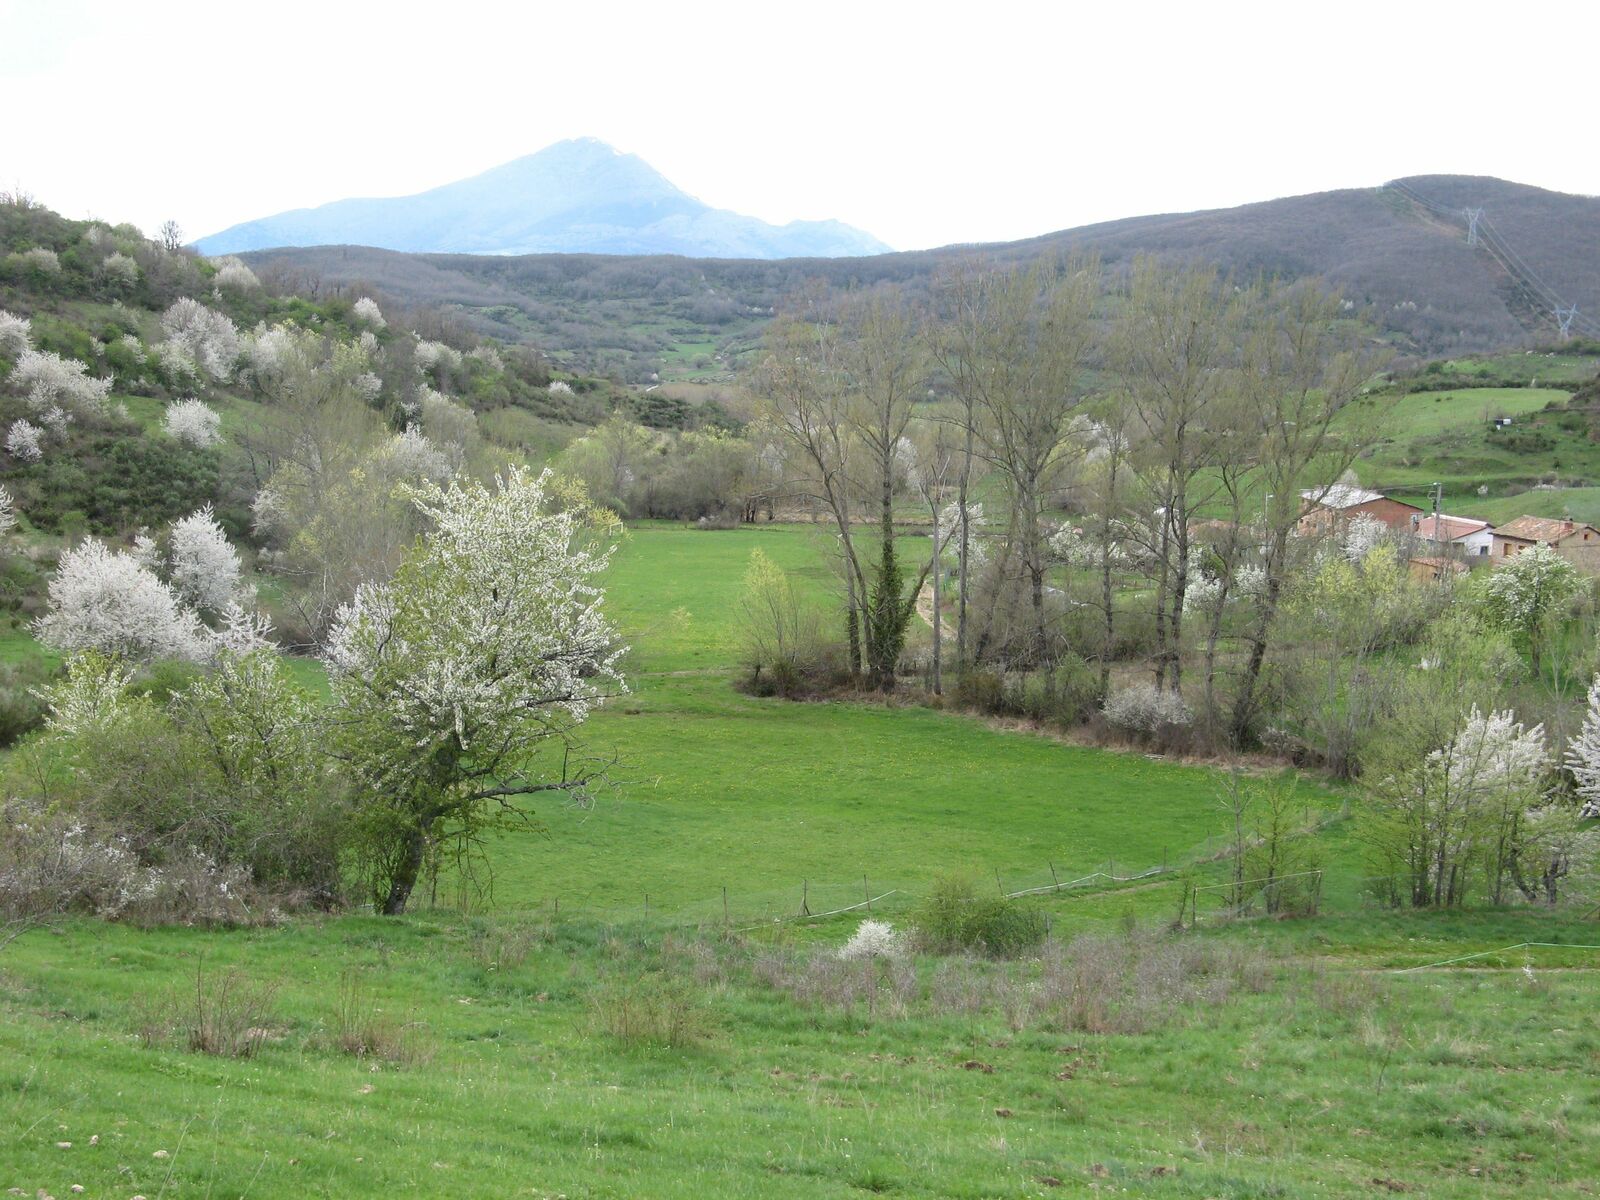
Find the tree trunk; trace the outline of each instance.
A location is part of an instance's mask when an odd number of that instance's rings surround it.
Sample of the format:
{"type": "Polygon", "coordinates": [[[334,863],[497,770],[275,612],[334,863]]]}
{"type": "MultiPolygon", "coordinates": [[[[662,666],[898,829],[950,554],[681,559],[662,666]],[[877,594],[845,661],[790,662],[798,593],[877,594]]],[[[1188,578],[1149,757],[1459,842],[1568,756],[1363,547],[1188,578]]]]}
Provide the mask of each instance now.
{"type": "Polygon", "coordinates": [[[406,835],[401,859],[391,874],[389,889],[381,909],[382,915],[398,915],[404,912],[408,900],[419,878],[426,853],[427,839],[425,832],[420,827],[411,829],[406,835]]]}
{"type": "Polygon", "coordinates": [[[933,513],[933,564],[932,587],[933,611],[932,621],[933,643],[932,655],[933,691],[936,696],[942,694],[941,656],[942,652],[941,597],[941,547],[939,506],[936,499],[931,506],[933,513]]]}

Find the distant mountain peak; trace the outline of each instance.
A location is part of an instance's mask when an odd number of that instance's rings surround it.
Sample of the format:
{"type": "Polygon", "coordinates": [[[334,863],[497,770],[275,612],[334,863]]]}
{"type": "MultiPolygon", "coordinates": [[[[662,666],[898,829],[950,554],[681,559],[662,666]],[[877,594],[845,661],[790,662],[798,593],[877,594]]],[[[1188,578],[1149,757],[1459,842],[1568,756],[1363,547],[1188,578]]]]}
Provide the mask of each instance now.
{"type": "Polygon", "coordinates": [[[665,254],[728,258],[843,257],[884,253],[890,248],[868,234],[837,221],[796,221],[780,226],[710,206],[682,191],[637,155],[625,153],[596,137],[566,139],[471,177],[409,196],[342,200],[246,222],[197,241],[201,253],[224,254],[279,247],[350,244],[413,252],[665,254]]]}

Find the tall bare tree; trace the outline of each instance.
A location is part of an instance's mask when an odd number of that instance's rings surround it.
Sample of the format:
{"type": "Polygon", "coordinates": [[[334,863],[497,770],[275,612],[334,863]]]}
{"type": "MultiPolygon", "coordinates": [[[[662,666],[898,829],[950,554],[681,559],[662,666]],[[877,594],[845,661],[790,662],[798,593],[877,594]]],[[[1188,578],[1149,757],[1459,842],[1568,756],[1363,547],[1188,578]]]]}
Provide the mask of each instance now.
{"type": "Polygon", "coordinates": [[[1125,388],[1138,429],[1136,465],[1148,505],[1155,579],[1156,684],[1178,692],[1181,686],[1184,601],[1189,583],[1191,523],[1216,484],[1206,476],[1225,441],[1219,412],[1237,356],[1244,308],[1236,291],[1209,266],[1171,266],[1146,257],[1136,262],[1121,300],[1121,313],[1112,337],[1111,358],[1125,388]]]}
{"type": "Polygon", "coordinates": [[[1005,483],[1014,548],[1028,588],[1033,625],[1028,651],[1029,667],[1048,666],[1049,638],[1044,595],[1049,556],[1043,520],[1051,485],[1063,465],[1082,450],[1067,434],[1083,399],[1082,371],[1090,342],[1092,308],[1100,292],[1100,267],[1093,261],[975,273],[955,286],[954,313],[940,350],[945,369],[964,399],[977,457],[991,466],[1005,483]]]}

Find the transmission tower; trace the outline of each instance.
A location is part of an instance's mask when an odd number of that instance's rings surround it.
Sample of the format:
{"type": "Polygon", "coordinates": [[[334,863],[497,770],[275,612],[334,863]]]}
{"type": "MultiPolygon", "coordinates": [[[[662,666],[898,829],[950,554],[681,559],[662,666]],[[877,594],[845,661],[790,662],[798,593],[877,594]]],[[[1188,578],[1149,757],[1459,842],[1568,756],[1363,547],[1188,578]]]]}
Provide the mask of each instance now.
{"type": "Polygon", "coordinates": [[[1484,211],[1481,207],[1475,209],[1469,208],[1461,210],[1468,223],[1467,246],[1473,247],[1478,245],[1478,223],[1484,211]]]}
{"type": "Polygon", "coordinates": [[[1578,312],[1576,305],[1565,307],[1554,307],[1554,314],[1558,322],[1561,335],[1564,341],[1569,338],[1571,325],[1578,312]]]}

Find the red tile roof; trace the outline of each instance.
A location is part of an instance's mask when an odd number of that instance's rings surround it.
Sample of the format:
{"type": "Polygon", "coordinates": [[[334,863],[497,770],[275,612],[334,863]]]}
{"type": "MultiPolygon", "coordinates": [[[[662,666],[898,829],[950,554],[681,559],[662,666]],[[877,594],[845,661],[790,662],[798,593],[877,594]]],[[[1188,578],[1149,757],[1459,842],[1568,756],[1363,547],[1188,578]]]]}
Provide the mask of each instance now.
{"type": "Polygon", "coordinates": [[[1495,535],[1516,540],[1552,544],[1558,543],[1576,532],[1587,530],[1592,533],[1600,533],[1592,527],[1566,519],[1542,518],[1525,515],[1496,528],[1495,535]]]}
{"type": "Polygon", "coordinates": [[[1417,535],[1427,540],[1448,542],[1490,529],[1489,522],[1476,519],[1440,514],[1438,518],[1429,515],[1418,522],[1416,529],[1417,535]],[[1435,530],[1437,520],[1437,535],[1435,530]]]}

